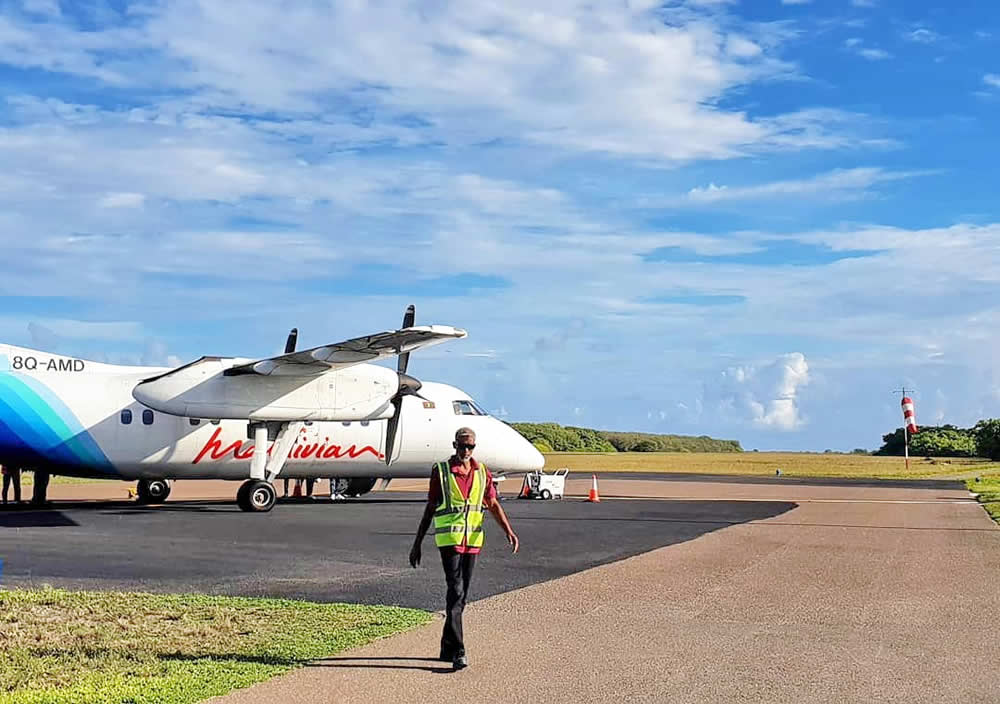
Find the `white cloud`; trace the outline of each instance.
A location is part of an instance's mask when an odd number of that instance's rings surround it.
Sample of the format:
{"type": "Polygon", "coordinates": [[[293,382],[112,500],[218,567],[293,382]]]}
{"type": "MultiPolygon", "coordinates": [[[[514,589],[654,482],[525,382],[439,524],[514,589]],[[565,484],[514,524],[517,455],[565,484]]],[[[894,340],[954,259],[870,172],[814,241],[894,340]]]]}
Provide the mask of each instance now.
{"type": "MultiPolygon", "coordinates": [[[[610,0],[594,3],[572,0],[541,9],[526,1],[487,5],[442,2],[429,11],[420,2],[393,8],[357,4],[307,5],[290,14],[281,3],[223,4],[189,0],[148,6],[126,26],[81,33],[68,23],[7,22],[0,62],[92,77],[119,85],[190,92],[189,107],[249,114],[290,114],[313,123],[313,128],[367,131],[371,138],[413,139],[462,145],[500,137],[521,139],[558,148],[680,160],[728,157],[792,141],[801,125],[790,125],[791,119],[751,119],[745,112],[717,108],[719,99],[754,82],[797,77],[797,68],[779,57],[784,37],[792,35],[775,24],[738,23],[720,2],[624,5],[610,0]],[[369,124],[361,130],[350,119],[351,107],[367,113],[369,124]],[[331,102],[349,108],[330,115],[331,102]],[[420,124],[406,127],[404,122],[416,116],[420,124]]],[[[174,120],[170,111],[152,111],[158,120],[174,120]]],[[[180,112],[181,119],[196,120],[198,109],[180,112]]],[[[250,176],[246,171],[234,171],[238,181],[250,176]]]]}
{"type": "Polygon", "coordinates": [[[110,193],[105,196],[99,201],[98,205],[103,208],[133,208],[142,207],[145,201],[145,197],[142,193],[110,193]]]}
{"type": "Polygon", "coordinates": [[[918,28],[903,34],[904,38],[910,41],[918,43],[930,44],[935,43],[942,38],[939,34],[926,28],[918,28]]]}
{"type": "Polygon", "coordinates": [[[856,37],[852,37],[844,40],[844,47],[861,57],[871,61],[884,60],[891,58],[893,56],[888,52],[879,48],[869,48],[863,46],[863,39],[856,37]]]}
{"type": "Polygon", "coordinates": [[[858,54],[864,58],[872,61],[885,60],[891,58],[892,55],[888,52],[884,50],[875,48],[863,48],[858,51],[858,54]]]}
{"type": "Polygon", "coordinates": [[[1000,88],[1000,75],[990,73],[983,76],[983,82],[989,86],[995,88],[1000,88]]]}
{"type": "Polygon", "coordinates": [[[877,0],[851,0],[851,5],[855,7],[866,8],[875,7],[877,4],[877,0]]]}
{"type": "Polygon", "coordinates": [[[799,5],[810,4],[813,0],[781,0],[781,4],[786,5],[799,5]]]}
{"type": "Polygon", "coordinates": [[[689,202],[707,204],[724,201],[747,200],[807,195],[839,199],[864,195],[864,191],[875,185],[919,175],[923,172],[894,172],[875,167],[862,167],[858,168],[836,170],[807,179],[780,181],[752,186],[738,187],[719,186],[712,184],[706,187],[694,187],[687,193],[686,198],[689,202]]]}
{"type": "Polygon", "coordinates": [[[59,5],[58,0],[23,0],[22,7],[27,12],[52,17],[57,17],[61,16],[61,11],[59,5]]]}
{"type": "Polygon", "coordinates": [[[727,40],[726,50],[729,55],[738,58],[752,58],[761,55],[763,51],[762,47],[758,44],[739,36],[730,36],[727,40]]]}
{"type": "Polygon", "coordinates": [[[723,414],[737,414],[737,420],[749,422],[757,427],[783,431],[797,430],[806,423],[798,405],[800,388],[810,383],[809,366],[803,354],[797,352],[782,355],[768,363],[731,367],[722,372],[717,389],[707,388],[708,396],[718,396],[718,407],[723,414]]]}
{"type": "Polygon", "coordinates": [[[15,316],[0,316],[0,326],[7,329],[17,327],[29,331],[34,343],[49,345],[57,344],[61,339],[80,340],[86,339],[91,340],[117,341],[128,340],[142,334],[143,327],[139,322],[127,321],[93,322],[70,319],[46,318],[39,320],[28,320],[15,316]]]}

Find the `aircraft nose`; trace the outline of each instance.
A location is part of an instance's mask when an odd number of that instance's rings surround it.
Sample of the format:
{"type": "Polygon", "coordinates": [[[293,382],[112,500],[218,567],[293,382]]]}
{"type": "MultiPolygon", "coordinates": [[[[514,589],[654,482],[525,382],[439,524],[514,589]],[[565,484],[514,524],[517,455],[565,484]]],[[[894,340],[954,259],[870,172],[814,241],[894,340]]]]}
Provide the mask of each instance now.
{"type": "Polygon", "coordinates": [[[545,465],[545,459],[541,452],[530,442],[525,441],[525,446],[521,451],[520,463],[525,471],[535,471],[543,469],[545,465]]]}

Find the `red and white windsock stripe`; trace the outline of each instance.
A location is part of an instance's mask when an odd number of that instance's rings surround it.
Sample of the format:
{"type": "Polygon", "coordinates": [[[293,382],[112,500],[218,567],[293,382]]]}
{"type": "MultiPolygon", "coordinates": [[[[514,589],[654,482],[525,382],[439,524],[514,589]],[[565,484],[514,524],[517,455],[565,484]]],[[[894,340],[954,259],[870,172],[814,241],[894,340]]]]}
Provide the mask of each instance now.
{"type": "Polygon", "coordinates": [[[914,434],[918,432],[918,429],[915,420],[914,404],[911,398],[904,396],[901,402],[905,426],[910,434],[914,434]]]}

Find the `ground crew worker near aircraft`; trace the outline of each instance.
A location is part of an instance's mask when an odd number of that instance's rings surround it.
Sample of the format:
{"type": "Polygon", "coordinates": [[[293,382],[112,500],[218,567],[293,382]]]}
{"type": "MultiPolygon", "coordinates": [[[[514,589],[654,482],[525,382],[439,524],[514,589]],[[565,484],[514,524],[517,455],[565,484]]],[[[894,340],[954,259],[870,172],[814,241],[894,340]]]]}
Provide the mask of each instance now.
{"type": "Polygon", "coordinates": [[[436,464],[431,472],[428,499],[409,557],[411,566],[417,568],[421,559],[421,544],[433,518],[435,530],[435,542],[440,551],[447,585],[446,616],[441,642],[440,659],[452,661],[456,671],[469,665],[463,635],[462,617],[477,555],[484,544],[484,509],[489,511],[504,531],[514,553],[518,550],[519,542],[498,500],[492,476],[486,467],[472,457],[476,437],[473,430],[464,426],[456,432],[454,445],[456,453],[449,460],[436,464]]]}
{"type": "Polygon", "coordinates": [[[15,466],[3,465],[2,468],[3,481],[2,492],[2,504],[8,504],[8,495],[10,486],[13,485],[15,503],[20,504],[21,500],[21,489],[20,476],[21,472],[20,468],[15,466]]]}

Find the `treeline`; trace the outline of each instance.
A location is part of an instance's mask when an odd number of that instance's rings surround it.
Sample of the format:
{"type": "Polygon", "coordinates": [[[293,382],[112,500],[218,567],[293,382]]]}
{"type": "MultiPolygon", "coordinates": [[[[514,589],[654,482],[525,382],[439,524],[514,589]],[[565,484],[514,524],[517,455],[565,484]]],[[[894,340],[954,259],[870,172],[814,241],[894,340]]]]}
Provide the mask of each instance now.
{"type": "Polygon", "coordinates": [[[605,431],[561,425],[554,423],[510,423],[516,430],[543,452],[743,452],[740,443],[734,440],[720,440],[705,436],[688,436],[626,432],[605,431]]]}
{"type": "MultiPolygon", "coordinates": [[[[984,457],[995,460],[1000,459],[1000,419],[980,420],[976,425],[970,428],[960,428],[953,425],[931,426],[919,428],[918,432],[910,436],[909,448],[911,456],[956,457],[984,457]]],[[[904,455],[904,435],[903,428],[897,428],[894,432],[883,435],[883,446],[873,454],[877,455],[900,456],[904,455]]]]}

